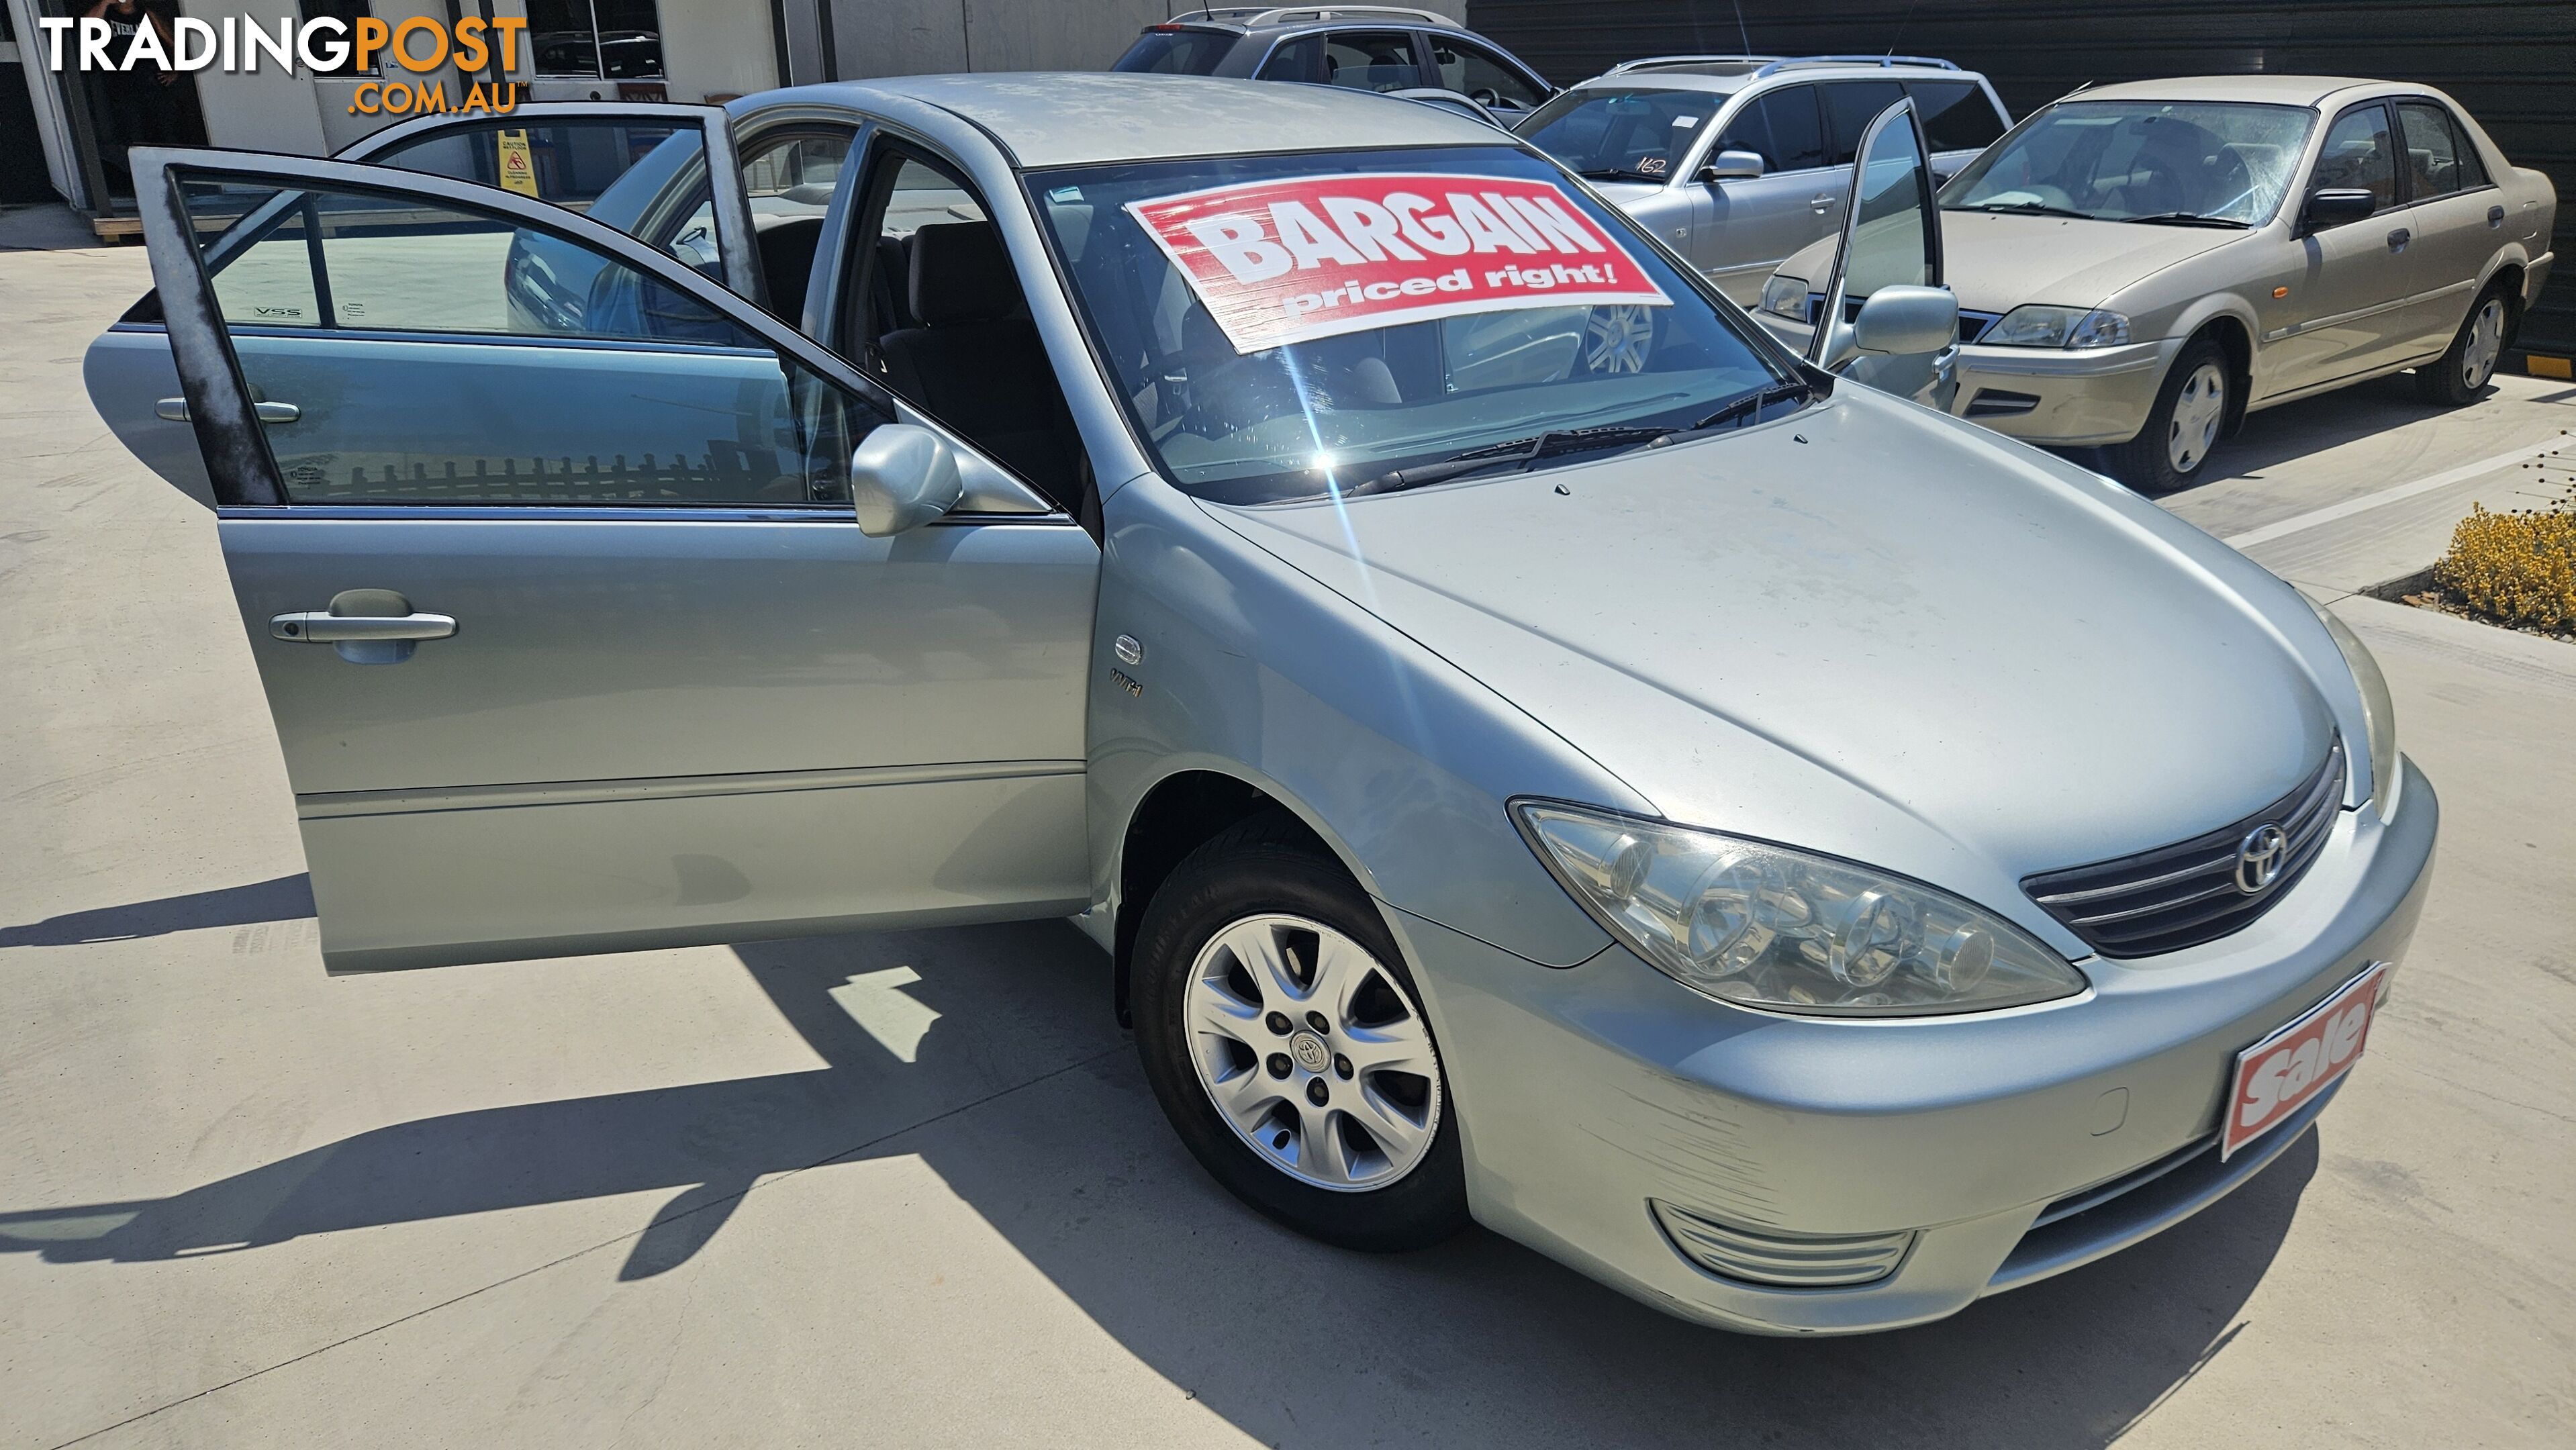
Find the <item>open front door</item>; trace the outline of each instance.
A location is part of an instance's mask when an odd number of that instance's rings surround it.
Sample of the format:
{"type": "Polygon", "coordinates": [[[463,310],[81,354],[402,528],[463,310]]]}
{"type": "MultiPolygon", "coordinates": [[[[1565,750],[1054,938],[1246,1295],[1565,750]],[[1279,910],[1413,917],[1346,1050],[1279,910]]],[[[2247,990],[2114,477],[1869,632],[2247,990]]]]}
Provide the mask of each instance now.
{"type": "Polygon", "coordinates": [[[1873,119],[1862,139],[1852,168],[1850,197],[1824,305],[1807,348],[1809,361],[1879,390],[1910,397],[1946,411],[1956,388],[1956,303],[1923,295],[1943,286],[1940,221],[1929,155],[1910,98],[1890,105],[1873,119]],[[1925,326],[1926,318],[1946,309],[1946,325],[1925,326]],[[1862,321],[1866,309],[1877,325],[1862,321]]]}
{"type": "Polygon", "coordinates": [[[843,361],[665,252],[562,208],[495,188],[373,166],[224,152],[138,150],[145,229],[183,392],[162,406],[192,431],[215,495],[222,546],[295,790],[328,962],[336,971],[723,940],[800,931],[1070,914],[1087,904],[1082,712],[1099,550],[1071,519],[953,436],[967,493],[946,519],[883,539],[863,535],[850,506],[849,461],[856,442],[886,421],[921,422],[843,361]]]}

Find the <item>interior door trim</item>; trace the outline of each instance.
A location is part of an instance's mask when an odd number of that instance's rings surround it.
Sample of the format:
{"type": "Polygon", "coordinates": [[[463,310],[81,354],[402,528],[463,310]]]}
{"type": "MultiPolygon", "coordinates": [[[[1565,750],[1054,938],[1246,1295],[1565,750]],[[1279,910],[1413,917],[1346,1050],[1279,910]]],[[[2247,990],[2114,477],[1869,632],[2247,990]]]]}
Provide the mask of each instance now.
{"type": "Polygon", "coordinates": [[[296,795],[298,817],[304,820],[638,800],[664,800],[892,785],[932,784],[1084,774],[1086,763],[1080,760],[970,762],[666,777],[310,793],[296,795]]]}

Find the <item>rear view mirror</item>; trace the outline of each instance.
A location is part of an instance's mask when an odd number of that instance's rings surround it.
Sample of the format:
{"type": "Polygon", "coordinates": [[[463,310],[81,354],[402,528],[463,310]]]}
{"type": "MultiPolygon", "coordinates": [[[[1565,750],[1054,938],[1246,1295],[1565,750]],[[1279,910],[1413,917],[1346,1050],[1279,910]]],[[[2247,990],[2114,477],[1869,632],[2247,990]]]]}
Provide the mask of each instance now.
{"type": "Polygon", "coordinates": [[[1762,159],[1757,153],[1739,150],[1721,150],[1700,168],[1697,179],[1703,182],[1712,183],[1735,179],[1753,179],[1763,175],[1766,168],[1762,159]]]}
{"type": "Polygon", "coordinates": [[[939,434],[915,424],[887,423],[872,430],[853,452],[850,485],[854,511],[863,533],[870,537],[888,537],[928,523],[946,514],[962,498],[963,488],[956,454],[939,434]]]}
{"type": "Polygon", "coordinates": [[[2369,190],[2354,188],[2323,188],[2309,194],[2300,216],[2300,235],[2304,236],[2367,219],[2378,210],[2377,196],[2369,190]]]}
{"type": "Polygon", "coordinates": [[[1850,325],[1850,346],[1859,353],[1901,356],[1935,353],[1949,346],[1957,331],[1958,307],[1955,295],[1945,289],[1908,285],[1891,285],[1878,289],[1864,302],[1850,325]]]}

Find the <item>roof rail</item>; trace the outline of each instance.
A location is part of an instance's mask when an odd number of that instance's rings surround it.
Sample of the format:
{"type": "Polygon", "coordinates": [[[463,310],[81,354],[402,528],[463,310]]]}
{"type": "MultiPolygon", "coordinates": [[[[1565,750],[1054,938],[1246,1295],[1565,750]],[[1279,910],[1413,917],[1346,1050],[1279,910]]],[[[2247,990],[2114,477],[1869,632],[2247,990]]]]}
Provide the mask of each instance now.
{"type": "Polygon", "coordinates": [[[1739,63],[1754,66],[1777,61],[1780,57],[1768,55],[1710,55],[1673,55],[1646,57],[1618,63],[1602,74],[1609,75],[1643,69],[1658,69],[1700,64],[1739,63]]]}
{"type": "Polygon", "coordinates": [[[1458,22],[1436,12],[1414,7],[1371,5],[1328,5],[1288,7],[1235,7],[1202,9],[1172,16],[1167,24],[1203,21],[1237,24],[1250,28],[1294,19],[1381,18],[1396,17],[1458,28],[1458,22]]]}
{"type": "Polygon", "coordinates": [[[1838,54],[1795,57],[1775,60],[1756,73],[1757,79],[1791,67],[1833,65],[1864,65],[1886,67],[1901,65],[1918,66],[1956,71],[1962,69],[1955,63],[1944,59],[1918,56],[1886,54],[1882,55],[1838,54]]]}

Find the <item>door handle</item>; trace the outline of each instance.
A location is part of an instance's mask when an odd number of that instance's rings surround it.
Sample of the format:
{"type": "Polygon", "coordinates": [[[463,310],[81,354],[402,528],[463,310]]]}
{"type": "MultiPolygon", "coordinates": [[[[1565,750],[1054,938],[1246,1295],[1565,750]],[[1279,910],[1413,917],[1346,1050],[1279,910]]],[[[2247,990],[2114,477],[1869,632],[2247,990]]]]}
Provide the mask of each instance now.
{"type": "Polygon", "coordinates": [[[413,613],[396,616],[342,616],[322,610],[279,614],[270,621],[272,638],[291,642],[325,644],[448,639],[457,633],[458,625],[455,617],[428,613],[413,613]]]}
{"type": "Polygon", "coordinates": [[[2386,239],[2389,249],[2393,252],[2402,252],[2411,239],[2411,230],[2404,228],[2399,228],[2388,232],[2386,239]]]}
{"type": "Polygon", "coordinates": [[[2504,221],[2506,216],[2505,208],[2500,205],[2490,206],[2486,214],[2486,218],[2490,228],[2500,228],[2504,221]]]}
{"type": "MultiPolygon", "coordinates": [[[[261,401],[254,403],[257,420],[264,423],[292,423],[300,420],[300,406],[291,403],[261,401]]],[[[165,398],[158,401],[155,409],[157,416],[166,421],[185,422],[190,421],[190,414],[184,398],[165,398]]]]}
{"type": "Polygon", "coordinates": [[[1832,209],[1839,199],[1829,193],[1823,193],[1810,198],[1809,206],[1814,213],[1822,214],[1832,209]]]}

